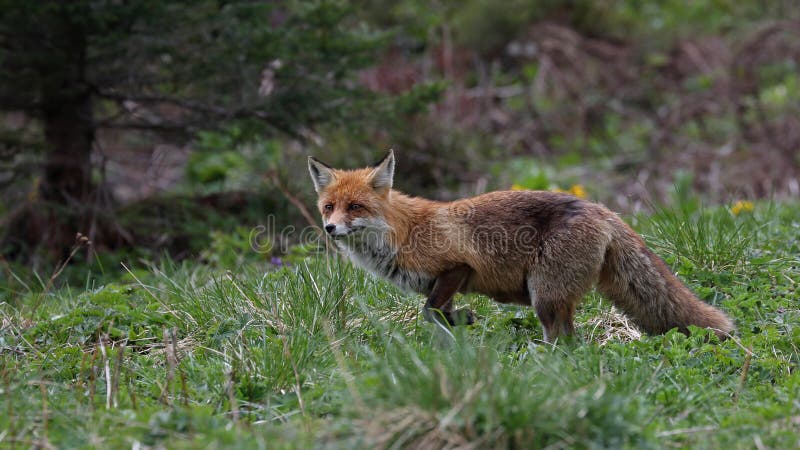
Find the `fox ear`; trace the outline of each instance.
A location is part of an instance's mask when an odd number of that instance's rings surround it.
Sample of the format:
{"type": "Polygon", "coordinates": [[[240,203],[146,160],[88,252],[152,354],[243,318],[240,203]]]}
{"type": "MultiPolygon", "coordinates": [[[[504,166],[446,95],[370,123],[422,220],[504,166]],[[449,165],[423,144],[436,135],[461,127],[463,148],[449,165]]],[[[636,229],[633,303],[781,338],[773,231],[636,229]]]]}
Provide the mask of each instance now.
{"type": "Polygon", "coordinates": [[[388,190],[392,188],[395,162],[393,150],[389,150],[382,160],[373,166],[374,167],[371,176],[372,186],[377,190],[386,189],[388,190]]]}
{"type": "Polygon", "coordinates": [[[333,168],[311,156],[308,156],[308,167],[316,192],[320,192],[327,187],[330,183],[334,181],[336,177],[333,168]]]}

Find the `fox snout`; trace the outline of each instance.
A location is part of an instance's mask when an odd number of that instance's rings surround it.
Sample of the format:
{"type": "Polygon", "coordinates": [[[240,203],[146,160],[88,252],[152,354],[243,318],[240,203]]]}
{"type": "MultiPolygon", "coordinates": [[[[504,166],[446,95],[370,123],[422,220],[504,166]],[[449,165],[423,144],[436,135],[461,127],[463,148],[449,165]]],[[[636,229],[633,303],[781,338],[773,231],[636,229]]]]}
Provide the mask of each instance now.
{"type": "Polygon", "coordinates": [[[332,237],[340,237],[348,234],[353,231],[352,218],[347,215],[346,212],[342,211],[334,207],[332,212],[323,213],[323,227],[326,233],[332,237]]]}
{"type": "Polygon", "coordinates": [[[326,223],[324,227],[325,231],[331,236],[334,237],[343,236],[349,234],[352,228],[346,225],[347,224],[326,223]]]}

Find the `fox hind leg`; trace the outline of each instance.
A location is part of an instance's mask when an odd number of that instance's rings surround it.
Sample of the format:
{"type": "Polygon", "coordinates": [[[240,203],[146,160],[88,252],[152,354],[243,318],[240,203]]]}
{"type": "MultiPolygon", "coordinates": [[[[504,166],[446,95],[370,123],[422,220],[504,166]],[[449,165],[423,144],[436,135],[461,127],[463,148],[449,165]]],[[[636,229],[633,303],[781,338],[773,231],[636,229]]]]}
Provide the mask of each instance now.
{"type": "Polygon", "coordinates": [[[544,340],[549,343],[553,343],[558,337],[575,335],[574,318],[577,301],[556,297],[540,297],[535,300],[534,306],[537,316],[543,326],[544,340]]]}
{"type": "Polygon", "coordinates": [[[528,280],[528,289],[531,302],[542,325],[544,334],[544,340],[549,343],[553,343],[558,337],[575,335],[574,318],[577,306],[586,292],[590,289],[591,282],[587,279],[585,283],[570,284],[568,283],[560,284],[555,280],[546,280],[536,276],[531,276],[528,280]]]}
{"type": "Polygon", "coordinates": [[[569,336],[575,334],[574,319],[576,308],[584,296],[597,282],[608,242],[608,235],[593,225],[592,220],[573,223],[574,230],[572,235],[568,233],[551,237],[551,242],[543,248],[543,252],[533,266],[526,280],[529,296],[544,329],[544,340],[551,343],[560,336],[569,336]],[[584,239],[576,239],[572,236],[576,233],[580,233],[584,239]]]}

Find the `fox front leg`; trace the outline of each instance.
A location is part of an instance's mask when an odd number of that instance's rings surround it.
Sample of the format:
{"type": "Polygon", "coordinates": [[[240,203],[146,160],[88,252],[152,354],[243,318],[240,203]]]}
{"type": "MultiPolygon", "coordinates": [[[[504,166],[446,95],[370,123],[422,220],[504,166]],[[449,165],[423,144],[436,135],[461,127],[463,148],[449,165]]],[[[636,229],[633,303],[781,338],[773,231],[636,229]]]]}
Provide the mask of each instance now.
{"type": "Polygon", "coordinates": [[[439,275],[436,280],[433,288],[423,308],[423,315],[425,319],[431,322],[435,321],[444,322],[448,325],[452,326],[457,325],[468,325],[473,324],[475,320],[473,312],[467,308],[452,310],[452,299],[455,294],[465,283],[471,273],[471,269],[468,266],[462,265],[449,270],[439,275]]]}

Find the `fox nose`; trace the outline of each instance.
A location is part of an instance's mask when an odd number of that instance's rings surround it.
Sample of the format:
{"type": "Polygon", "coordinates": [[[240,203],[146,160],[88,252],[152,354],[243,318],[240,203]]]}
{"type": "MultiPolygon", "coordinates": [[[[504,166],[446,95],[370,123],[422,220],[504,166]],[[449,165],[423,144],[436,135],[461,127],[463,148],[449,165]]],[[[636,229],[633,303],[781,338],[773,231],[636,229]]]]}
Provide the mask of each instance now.
{"type": "Polygon", "coordinates": [[[336,225],[334,224],[329,224],[325,226],[325,231],[330,234],[332,234],[336,228],[336,225]]]}

